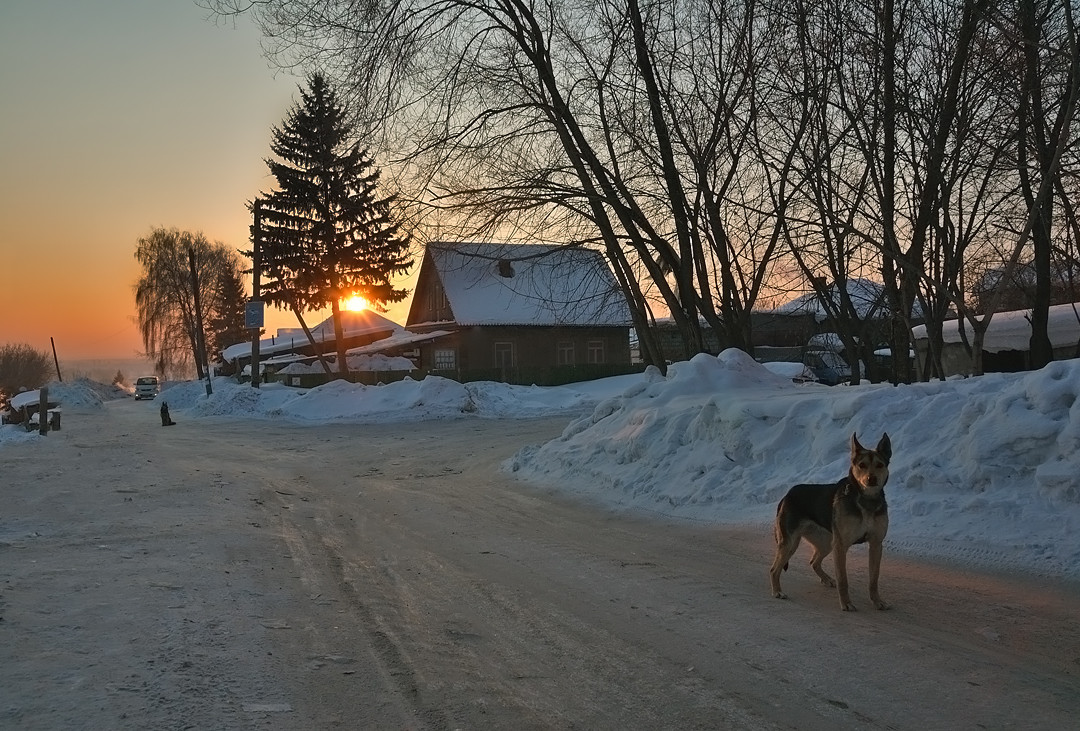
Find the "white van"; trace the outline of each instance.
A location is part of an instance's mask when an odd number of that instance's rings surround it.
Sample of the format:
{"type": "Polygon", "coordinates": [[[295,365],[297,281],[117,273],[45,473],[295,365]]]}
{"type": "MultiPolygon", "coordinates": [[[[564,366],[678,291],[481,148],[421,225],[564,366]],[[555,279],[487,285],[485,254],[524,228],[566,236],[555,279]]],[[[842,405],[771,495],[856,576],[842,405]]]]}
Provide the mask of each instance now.
{"type": "Polygon", "coordinates": [[[153,399],[158,395],[160,387],[160,379],[156,376],[147,376],[136,379],[134,397],[136,401],[144,398],[153,399]]]}

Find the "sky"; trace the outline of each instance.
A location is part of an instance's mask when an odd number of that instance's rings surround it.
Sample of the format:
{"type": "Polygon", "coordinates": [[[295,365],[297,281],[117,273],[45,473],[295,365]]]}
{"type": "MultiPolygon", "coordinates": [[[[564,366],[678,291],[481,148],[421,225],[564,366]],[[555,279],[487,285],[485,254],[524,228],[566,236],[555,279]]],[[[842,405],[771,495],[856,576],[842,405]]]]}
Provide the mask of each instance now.
{"type": "MultiPolygon", "coordinates": [[[[298,77],[273,70],[261,54],[258,30],[247,20],[215,24],[193,0],[107,0],[95,3],[73,3],[66,0],[5,0],[0,5],[0,249],[0,344],[25,343],[50,353],[52,337],[60,359],[131,358],[144,350],[135,323],[133,286],[140,273],[133,255],[138,239],[157,227],[196,231],[238,249],[247,247],[250,218],[245,206],[256,194],[274,187],[266,166],[272,125],[280,123],[297,96],[298,77]]],[[[267,330],[297,326],[294,316],[268,309],[267,330]]],[[[390,318],[403,323],[409,300],[390,311],[390,318]]]]}
{"type": "MultiPolygon", "coordinates": [[[[803,482],[835,482],[847,474],[852,434],[871,447],[887,432],[894,448],[886,492],[890,515],[885,564],[891,552],[941,559],[982,568],[1080,580],[1080,360],[1057,361],[1038,371],[894,386],[883,384],[829,387],[792,381],[735,349],[714,356],[704,354],[670,366],[666,375],[651,367],[644,373],[558,387],[516,386],[491,382],[461,384],[438,376],[370,387],[338,380],[307,391],[269,383],[258,389],[217,377],[210,397],[203,382],[168,383],[157,399],[167,401],[179,429],[196,428],[203,419],[240,419],[254,429],[269,419],[313,427],[328,423],[564,417],[567,424],[561,436],[545,444],[525,445],[502,465],[502,470],[544,490],[557,490],[607,508],[713,524],[756,525],[768,532],[779,501],[791,485],[803,482]]],[[[109,404],[88,381],[50,384],[50,398],[60,398],[64,408],[108,417],[109,404]]],[[[10,424],[0,428],[0,453],[24,448],[41,439],[66,438],[67,430],[43,437],[10,424]]],[[[791,571],[808,573],[809,549],[802,547],[791,563],[791,571]]],[[[321,430],[299,428],[296,438],[320,439],[321,430]]],[[[865,546],[855,546],[852,560],[865,566],[865,546]]],[[[763,556],[762,588],[769,559],[763,556]]]]}

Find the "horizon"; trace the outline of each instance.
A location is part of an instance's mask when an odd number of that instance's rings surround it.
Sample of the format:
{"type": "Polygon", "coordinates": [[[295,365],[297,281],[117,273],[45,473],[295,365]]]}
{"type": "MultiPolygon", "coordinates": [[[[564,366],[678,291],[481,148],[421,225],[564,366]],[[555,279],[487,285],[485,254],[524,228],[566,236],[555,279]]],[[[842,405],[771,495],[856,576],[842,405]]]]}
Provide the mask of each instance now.
{"type": "MultiPolygon", "coordinates": [[[[53,341],[60,360],[124,360],[138,357],[144,348],[136,321],[133,287],[140,273],[134,254],[138,239],[159,226],[201,233],[234,249],[246,248],[251,220],[246,203],[274,184],[264,159],[270,155],[271,127],[281,122],[294,102],[302,79],[271,67],[261,52],[261,34],[247,18],[216,24],[193,2],[117,0],[94,4],[71,4],[45,0],[15,0],[5,4],[0,32],[0,91],[6,103],[0,124],[0,247],[11,275],[0,290],[0,344],[26,344],[51,356],[53,341]]],[[[266,309],[266,332],[297,325],[291,312],[266,309]]],[[[304,314],[314,320],[326,316],[321,311],[304,314]]],[[[391,320],[403,315],[393,306],[391,320]]]]}
{"type": "MultiPolygon", "coordinates": [[[[63,382],[73,381],[85,378],[100,383],[111,384],[118,370],[125,376],[125,383],[130,383],[140,376],[153,374],[153,363],[148,358],[74,358],[68,359],[60,358],[60,373],[63,382]]],[[[52,372],[55,376],[55,365],[52,372]]]]}

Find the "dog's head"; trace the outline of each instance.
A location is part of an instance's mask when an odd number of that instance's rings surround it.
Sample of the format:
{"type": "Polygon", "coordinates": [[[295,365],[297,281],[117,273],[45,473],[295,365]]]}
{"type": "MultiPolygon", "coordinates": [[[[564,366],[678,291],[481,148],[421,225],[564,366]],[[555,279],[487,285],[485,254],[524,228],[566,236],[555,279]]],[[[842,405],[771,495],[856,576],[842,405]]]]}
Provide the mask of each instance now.
{"type": "Polygon", "coordinates": [[[855,433],[851,439],[851,476],[862,488],[874,490],[883,488],[887,481],[889,473],[888,467],[892,452],[890,440],[887,433],[882,436],[875,449],[866,449],[859,442],[855,433]]]}

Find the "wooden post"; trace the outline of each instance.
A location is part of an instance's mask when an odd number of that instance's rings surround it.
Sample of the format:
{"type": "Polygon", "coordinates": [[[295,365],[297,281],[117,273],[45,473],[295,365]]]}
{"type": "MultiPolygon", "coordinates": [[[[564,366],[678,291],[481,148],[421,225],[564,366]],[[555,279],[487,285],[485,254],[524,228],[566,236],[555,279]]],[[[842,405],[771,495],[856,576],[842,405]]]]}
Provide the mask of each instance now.
{"type": "MultiPolygon", "coordinates": [[[[253,209],[254,213],[253,232],[253,250],[252,297],[253,301],[258,301],[261,295],[261,213],[262,199],[255,198],[253,209]]],[[[260,385],[260,348],[261,328],[257,327],[253,329],[251,356],[251,367],[252,371],[251,380],[252,387],[258,389],[260,385]]]]}
{"type": "Polygon", "coordinates": [[[39,418],[39,434],[45,436],[48,431],[48,391],[47,387],[42,387],[39,392],[39,408],[38,412],[39,418]]]}

